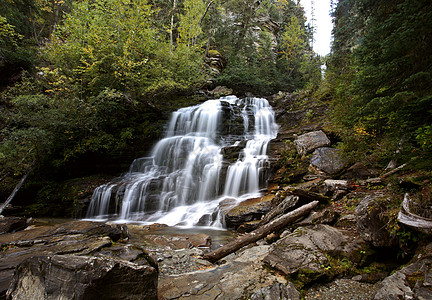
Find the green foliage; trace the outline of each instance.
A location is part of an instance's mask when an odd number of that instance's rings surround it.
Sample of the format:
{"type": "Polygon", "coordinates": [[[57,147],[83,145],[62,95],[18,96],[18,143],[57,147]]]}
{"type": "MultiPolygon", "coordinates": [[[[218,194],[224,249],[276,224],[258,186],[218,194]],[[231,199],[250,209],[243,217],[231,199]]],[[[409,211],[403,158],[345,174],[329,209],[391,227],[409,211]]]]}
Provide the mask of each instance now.
{"type": "Polygon", "coordinates": [[[200,32],[195,20],[200,10],[193,6],[186,6],[187,12],[181,20],[179,29],[182,34],[179,40],[179,46],[172,49],[167,40],[160,39],[154,19],[155,11],[145,0],[135,1],[129,5],[119,0],[107,1],[82,1],[75,4],[71,13],[66,16],[63,24],[59,26],[45,52],[48,59],[58,67],[61,74],[71,79],[72,83],[80,86],[80,97],[95,96],[106,88],[112,88],[131,94],[132,98],[146,97],[158,94],[162,91],[166,94],[177,91],[186,90],[200,81],[199,71],[198,54],[201,50],[197,47],[191,47],[192,41],[196,39],[200,32]]]}
{"type": "Polygon", "coordinates": [[[319,57],[314,56],[309,44],[311,35],[310,31],[305,25],[305,20],[302,9],[292,1],[281,1],[277,2],[267,1],[258,2],[249,0],[234,0],[227,3],[221,8],[226,14],[231,14],[231,18],[224,18],[222,13],[219,17],[219,21],[216,25],[214,40],[211,44],[216,49],[226,58],[227,66],[216,79],[216,84],[229,86],[239,93],[250,92],[263,95],[273,93],[283,89],[291,91],[302,88],[312,81],[316,84],[321,78],[319,57]],[[268,26],[262,19],[270,19],[281,24],[280,30],[276,31],[268,26]]]}
{"type": "Polygon", "coordinates": [[[374,148],[381,152],[389,152],[400,148],[408,155],[417,149],[429,151],[431,142],[429,128],[432,117],[432,96],[431,92],[432,82],[432,49],[428,46],[431,42],[432,27],[429,21],[432,17],[430,1],[383,1],[359,1],[341,1],[335,12],[335,41],[327,79],[331,82],[335,99],[333,116],[344,136],[347,144],[354,142],[367,144],[372,141],[370,148],[374,148]],[[377,149],[384,139],[388,148],[377,149]]]}

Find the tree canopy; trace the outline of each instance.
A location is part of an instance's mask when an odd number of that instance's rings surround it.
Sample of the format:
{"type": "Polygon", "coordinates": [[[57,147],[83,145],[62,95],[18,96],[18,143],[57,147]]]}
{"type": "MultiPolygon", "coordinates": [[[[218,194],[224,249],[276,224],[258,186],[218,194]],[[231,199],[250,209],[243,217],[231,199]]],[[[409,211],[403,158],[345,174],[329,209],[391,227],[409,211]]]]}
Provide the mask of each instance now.
{"type": "Polygon", "coordinates": [[[432,145],[431,125],[432,115],[432,54],[431,50],[432,26],[430,20],[432,16],[432,7],[430,1],[413,1],[401,0],[395,1],[345,0],[339,2],[334,14],[335,22],[333,50],[329,65],[329,77],[335,92],[335,105],[334,116],[336,121],[351,139],[372,145],[389,154],[403,150],[407,155],[416,156],[416,150],[430,150],[432,145]]]}
{"type": "Polygon", "coordinates": [[[0,2],[0,68],[4,77],[0,83],[1,89],[0,156],[1,178],[22,176],[36,162],[37,168],[66,176],[76,166],[115,159],[130,154],[134,156],[143,154],[143,144],[159,135],[163,124],[172,110],[185,104],[181,97],[189,97],[186,102],[196,102],[192,96],[200,89],[212,89],[219,84],[227,85],[237,93],[250,92],[261,95],[279,91],[300,89],[313,81],[315,85],[320,78],[319,59],[310,48],[311,30],[306,26],[302,8],[292,1],[205,0],[84,0],[80,1],[46,0],[14,0],[0,2]],[[216,52],[220,62],[217,68],[209,65],[208,60],[216,52]],[[3,70],[11,70],[7,75],[3,70]]]}

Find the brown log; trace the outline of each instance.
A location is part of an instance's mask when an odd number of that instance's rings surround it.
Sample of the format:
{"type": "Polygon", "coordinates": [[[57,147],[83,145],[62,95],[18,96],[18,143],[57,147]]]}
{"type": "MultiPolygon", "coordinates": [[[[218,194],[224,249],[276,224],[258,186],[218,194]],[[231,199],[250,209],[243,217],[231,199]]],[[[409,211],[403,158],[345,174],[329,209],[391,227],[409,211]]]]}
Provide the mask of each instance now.
{"type": "Polygon", "coordinates": [[[305,205],[278,218],[271,222],[266,224],[251,232],[241,236],[232,241],[225,245],[211,252],[204,255],[202,258],[211,262],[215,262],[220,259],[226,256],[251,243],[255,242],[264,237],[273,231],[277,231],[281,229],[291,223],[295,221],[300,217],[309,213],[312,209],[318,205],[319,201],[313,201],[305,205]]]}

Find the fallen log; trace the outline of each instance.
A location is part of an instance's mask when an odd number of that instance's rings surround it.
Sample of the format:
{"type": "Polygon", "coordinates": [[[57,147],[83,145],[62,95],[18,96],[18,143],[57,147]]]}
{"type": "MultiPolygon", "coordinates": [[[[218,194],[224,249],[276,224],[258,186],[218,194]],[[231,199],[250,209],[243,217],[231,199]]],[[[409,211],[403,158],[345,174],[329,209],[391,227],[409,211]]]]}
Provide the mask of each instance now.
{"type": "Polygon", "coordinates": [[[413,201],[409,198],[407,192],[404,197],[402,205],[402,209],[399,211],[398,218],[399,222],[400,222],[406,225],[414,228],[424,233],[431,234],[432,234],[432,219],[423,217],[418,215],[411,212],[410,207],[410,202],[413,201]]]}
{"type": "Polygon", "coordinates": [[[285,214],[285,212],[296,205],[299,200],[298,196],[289,195],[278,205],[268,213],[267,213],[261,221],[258,226],[262,226],[268,223],[275,218],[281,215],[285,214]]]}
{"type": "Polygon", "coordinates": [[[293,189],[288,191],[294,195],[298,196],[301,198],[305,198],[311,200],[317,200],[321,202],[326,202],[330,200],[330,198],[319,193],[317,193],[305,190],[299,189],[293,189]]]}
{"type": "Polygon", "coordinates": [[[241,236],[232,241],[225,245],[211,252],[204,255],[202,258],[211,262],[215,262],[222,258],[251,243],[255,242],[264,237],[273,231],[277,231],[281,229],[291,223],[295,221],[300,217],[309,213],[312,209],[318,205],[319,201],[313,201],[296,209],[276,219],[271,222],[266,224],[251,232],[241,236]]]}

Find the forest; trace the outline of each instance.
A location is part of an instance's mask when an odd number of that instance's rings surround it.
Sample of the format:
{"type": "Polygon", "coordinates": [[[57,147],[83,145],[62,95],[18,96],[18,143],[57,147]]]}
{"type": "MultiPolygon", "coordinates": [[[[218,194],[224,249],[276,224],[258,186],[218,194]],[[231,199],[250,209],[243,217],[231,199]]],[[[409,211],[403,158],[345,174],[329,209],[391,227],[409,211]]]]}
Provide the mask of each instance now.
{"type": "Polygon", "coordinates": [[[306,22],[304,12],[298,1],[284,0],[137,0],[0,0],[0,7],[0,194],[5,200],[23,176],[31,174],[25,190],[39,192],[54,182],[101,173],[114,175],[124,170],[124,164],[146,152],[154,140],[159,137],[170,112],[180,107],[199,102],[217,86],[226,86],[238,95],[268,96],[278,92],[299,93],[330,105],[329,127],[340,140],[339,146],[348,157],[384,167],[392,159],[401,163],[413,160],[413,167],[426,170],[432,166],[432,40],[432,4],[427,0],[334,0],[332,13],[334,25],[332,51],[327,57],[320,57],[312,51],[313,29],[306,22]]]}

